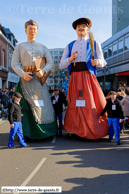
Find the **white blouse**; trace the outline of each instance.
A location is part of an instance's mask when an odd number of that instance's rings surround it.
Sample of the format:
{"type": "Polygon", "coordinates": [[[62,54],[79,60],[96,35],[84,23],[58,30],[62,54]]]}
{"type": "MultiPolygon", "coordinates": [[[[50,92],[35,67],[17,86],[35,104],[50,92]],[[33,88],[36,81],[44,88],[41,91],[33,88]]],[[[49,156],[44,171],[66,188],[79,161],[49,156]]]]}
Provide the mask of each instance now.
{"type": "Polygon", "coordinates": [[[46,46],[43,45],[34,41],[33,42],[27,41],[28,42],[21,43],[18,45],[16,47],[13,54],[12,58],[11,65],[14,71],[21,77],[22,77],[25,72],[23,70],[22,66],[31,66],[29,65],[34,65],[34,61],[37,59],[41,58],[46,57],[47,62],[45,67],[42,69],[44,69],[46,73],[54,66],[54,64],[49,51],[46,46]],[[20,61],[22,65],[21,67],[20,63],[19,63],[20,61]]]}
{"type": "MultiPolygon", "coordinates": [[[[76,52],[77,51],[78,51],[77,55],[77,59],[76,57],[75,62],[86,62],[86,53],[87,41],[87,37],[83,37],[85,38],[80,39],[82,38],[78,38],[74,44],[72,48],[72,53],[76,52]]],[[[106,66],[107,63],[106,62],[104,59],[100,43],[98,42],[96,42],[96,50],[97,58],[99,61],[98,67],[102,67],[106,66]]],[[[60,69],[64,69],[68,67],[70,64],[68,60],[69,56],[69,54],[68,45],[67,45],[64,51],[63,55],[61,59],[60,66],[59,64],[60,69]]]]}

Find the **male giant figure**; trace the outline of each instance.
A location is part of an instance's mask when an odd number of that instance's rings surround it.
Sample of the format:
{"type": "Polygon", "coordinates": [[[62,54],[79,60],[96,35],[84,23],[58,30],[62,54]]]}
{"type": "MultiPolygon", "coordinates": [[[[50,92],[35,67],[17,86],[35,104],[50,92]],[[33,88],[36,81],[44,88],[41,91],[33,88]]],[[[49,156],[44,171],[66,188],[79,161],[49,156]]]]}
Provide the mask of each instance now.
{"type": "Polygon", "coordinates": [[[94,40],[94,46],[95,58],[93,61],[91,51],[89,39],[87,39],[87,36],[90,31],[92,24],[91,20],[87,18],[80,18],[73,22],[72,26],[77,31],[78,39],[68,44],[65,49],[60,63],[60,69],[64,69],[68,67],[69,73],[71,75],[69,83],[68,96],[68,105],[65,118],[64,125],[64,130],[74,133],[81,137],[89,139],[98,139],[103,137],[108,134],[108,124],[107,120],[106,115],[101,119],[99,119],[99,116],[106,105],[106,101],[95,75],[96,73],[96,66],[100,67],[104,67],[106,65],[106,61],[104,60],[100,44],[94,40]],[[75,65],[73,64],[75,59],[75,65]]]}

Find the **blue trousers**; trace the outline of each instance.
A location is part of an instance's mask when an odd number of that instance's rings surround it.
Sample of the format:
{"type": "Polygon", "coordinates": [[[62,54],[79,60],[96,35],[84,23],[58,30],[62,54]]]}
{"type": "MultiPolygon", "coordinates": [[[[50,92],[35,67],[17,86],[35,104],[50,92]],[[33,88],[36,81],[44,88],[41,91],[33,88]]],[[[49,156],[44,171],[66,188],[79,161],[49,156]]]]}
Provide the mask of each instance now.
{"type": "Polygon", "coordinates": [[[21,122],[14,122],[14,128],[11,128],[10,131],[9,138],[8,147],[10,147],[10,148],[15,146],[13,146],[14,138],[15,134],[17,133],[21,148],[22,147],[23,147],[27,145],[25,142],[23,135],[22,129],[22,125],[21,122]]]}
{"type": "Polygon", "coordinates": [[[109,139],[111,139],[112,141],[113,137],[113,136],[115,132],[115,136],[116,142],[120,142],[120,135],[119,126],[119,122],[120,118],[108,118],[109,130],[109,139]]]}
{"type": "Polygon", "coordinates": [[[62,131],[62,113],[60,114],[56,114],[57,118],[58,116],[59,122],[59,131],[62,131]]]}

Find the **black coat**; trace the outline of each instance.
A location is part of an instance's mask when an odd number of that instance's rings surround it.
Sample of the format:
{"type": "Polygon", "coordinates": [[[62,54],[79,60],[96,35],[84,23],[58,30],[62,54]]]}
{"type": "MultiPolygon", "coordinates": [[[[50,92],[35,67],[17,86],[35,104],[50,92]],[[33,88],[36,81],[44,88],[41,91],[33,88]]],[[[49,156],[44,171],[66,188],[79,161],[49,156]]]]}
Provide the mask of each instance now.
{"type": "Polygon", "coordinates": [[[19,106],[21,105],[18,105],[15,101],[13,102],[9,105],[8,114],[9,112],[8,117],[8,119],[11,125],[12,124],[14,123],[12,122],[21,122],[21,109],[23,109],[19,106]]]}
{"type": "Polygon", "coordinates": [[[2,92],[0,92],[0,94],[1,104],[5,105],[3,104],[5,104],[4,96],[2,92]]]}
{"type": "Polygon", "coordinates": [[[66,107],[67,106],[67,102],[65,98],[61,95],[59,93],[58,103],[57,101],[54,105],[53,102],[54,99],[55,101],[55,96],[52,96],[51,99],[55,113],[57,114],[61,114],[63,111],[63,105],[64,103],[66,107]]]}
{"type": "Polygon", "coordinates": [[[112,110],[112,106],[113,104],[110,98],[109,100],[108,98],[107,103],[104,109],[101,114],[102,117],[106,111],[108,113],[108,117],[111,118],[119,118],[124,119],[122,105],[120,101],[121,100],[116,99],[114,102],[116,106],[116,110],[112,110]]]}

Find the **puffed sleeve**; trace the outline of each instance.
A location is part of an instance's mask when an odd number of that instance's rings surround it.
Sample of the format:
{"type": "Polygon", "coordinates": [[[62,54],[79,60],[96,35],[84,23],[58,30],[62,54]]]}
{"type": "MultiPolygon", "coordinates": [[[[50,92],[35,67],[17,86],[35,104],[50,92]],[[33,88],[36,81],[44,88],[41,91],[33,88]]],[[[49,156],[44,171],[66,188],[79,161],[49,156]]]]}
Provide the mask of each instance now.
{"type": "Polygon", "coordinates": [[[44,68],[42,69],[47,73],[51,70],[54,65],[52,58],[49,51],[46,46],[43,46],[44,52],[44,57],[46,57],[47,62],[44,68]]]}
{"type": "Polygon", "coordinates": [[[67,45],[63,53],[60,64],[59,65],[60,69],[64,69],[68,67],[70,64],[69,60],[68,62],[69,54],[68,45],[67,45]]]}
{"type": "Polygon", "coordinates": [[[22,77],[25,72],[23,70],[20,64],[20,55],[19,46],[18,44],[15,48],[14,52],[13,53],[11,64],[12,67],[15,72],[21,77],[22,77]]]}
{"type": "Polygon", "coordinates": [[[102,67],[106,66],[107,63],[104,59],[102,51],[101,46],[99,42],[96,42],[96,47],[97,59],[99,60],[99,64],[98,67],[102,67]]]}

